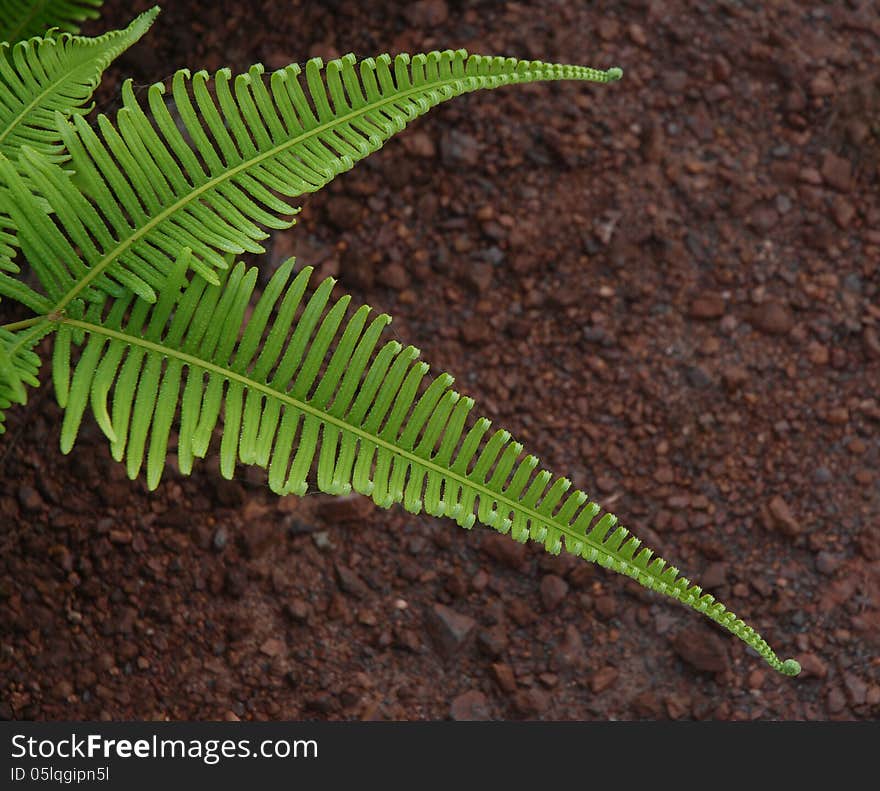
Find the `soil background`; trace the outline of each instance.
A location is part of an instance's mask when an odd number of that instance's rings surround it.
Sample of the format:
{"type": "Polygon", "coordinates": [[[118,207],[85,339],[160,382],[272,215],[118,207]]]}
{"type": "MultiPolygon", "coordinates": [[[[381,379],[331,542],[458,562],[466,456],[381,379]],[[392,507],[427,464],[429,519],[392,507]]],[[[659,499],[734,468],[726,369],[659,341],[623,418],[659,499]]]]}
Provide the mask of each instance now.
{"type": "MultiPolygon", "coordinates": [[[[876,719],[880,711],[880,253],[880,16],[874,2],[483,2],[170,2],[149,34],[108,70],[97,107],[112,113],[122,77],[133,76],[139,90],[182,67],[243,70],[258,60],[271,69],[310,57],[452,48],[625,69],[625,80],[609,86],[554,82],[467,95],[437,108],[318,194],[305,197],[297,227],[275,238],[263,266],[295,255],[362,301],[394,315],[393,335],[420,348],[434,371],[449,370],[483,413],[619,516],[625,525],[759,630],[782,657],[797,656],[805,670],[796,681],[773,673],[738,641],[694,613],[616,574],[481,530],[321,495],[279,499],[265,489],[263,471],[240,468],[234,481],[222,481],[211,457],[188,479],[170,469],[155,495],[116,465],[92,420],[66,458],[58,450],[60,415],[48,383],[9,415],[0,458],[0,717],[33,719],[876,719]]],[[[150,3],[110,0],[89,35],[122,25],[150,3]]]]}

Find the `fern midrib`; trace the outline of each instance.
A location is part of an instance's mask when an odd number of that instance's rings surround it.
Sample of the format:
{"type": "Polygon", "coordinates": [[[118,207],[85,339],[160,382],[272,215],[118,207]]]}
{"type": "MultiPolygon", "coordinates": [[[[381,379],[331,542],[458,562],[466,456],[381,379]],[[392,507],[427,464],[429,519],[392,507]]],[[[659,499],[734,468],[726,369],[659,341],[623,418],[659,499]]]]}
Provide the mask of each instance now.
{"type": "Polygon", "coordinates": [[[12,124],[8,125],[4,131],[0,132],[0,146],[5,140],[23,121],[33,108],[62,83],[72,78],[74,71],[88,65],[85,63],[81,63],[72,70],[68,72],[63,72],[62,76],[52,82],[48,88],[36,96],[21,112],[16,115],[12,124]]]}
{"type": "Polygon", "coordinates": [[[183,207],[218,185],[298,144],[331,128],[417,93],[422,93],[442,86],[460,82],[470,77],[466,76],[428,83],[410,89],[373,103],[368,103],[364,107],[326,122],[291,140],[278,145],[249,159],[213,178],[193,190],[150,220],[115,248],[111,254],[105,256],[54,306],[53,311],[60,311],[128,249],[156,227],[183,207]]]}
{"type": "MultiPolygon", "coordinates": [[[[616,552],[560,523],[536,510],[448,468],[437,464],[399,446],[381,438],[309,404],[236,372],[217,364],[146,339],[82,320],[63,318],[61,323],[140,347],[147,351],[174,358],[187,365],[200,368],[229,380],[233,380],[249,389],[257,390],[268,396],[282,401],[310,415],[403,457],[410,462],[429,469],[468,487],[474,488],[487,497],[505,505],[514,511],[520,511],[540,524],[550,524],[573,540],[588,544],[599,552],[624,560],[616,552]]],[[[660,581],[660,576],[640,568],[640,572],[660,581]]]]}

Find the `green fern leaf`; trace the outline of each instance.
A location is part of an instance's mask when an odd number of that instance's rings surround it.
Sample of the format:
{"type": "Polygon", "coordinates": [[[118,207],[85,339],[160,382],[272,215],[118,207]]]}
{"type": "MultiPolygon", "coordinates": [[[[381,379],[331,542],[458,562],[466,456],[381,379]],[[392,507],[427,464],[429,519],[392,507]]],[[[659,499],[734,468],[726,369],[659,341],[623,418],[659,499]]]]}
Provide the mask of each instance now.
{"type": "Polygon", "coordinates": [[[416,349],[391,341],[379,344],[389,316],[370,317],[367,306],[349,312],[349,297],[331,301],[332,279],[322,281],[309,299],[304,299],[312,269],[305,268],[292,278],[293,260],[282,265],[248,315],[257,273],[241,264],[221,274],[219,286],[196,277],[187,282],[190,251],[185,249],[155,305],[126,295],[105,307],[93,303],[82,319],[62,319],[52,372],[60,402],[65,409],[61,449],[70,451],[88,404],[110,441],[114,458],[126,463],[129,477],[137,477],[145,461],[148,487],[157,487],[165,465],[170,433],[178,413],[178,456],[180,472],[190,473],[194,458],[205,456],[222,409],[224,415],[220,454],[221,474],[232,478],[237,461],[267,468],[270,488],[278,494],[305,494],[310,476],[321,491],[336,494],[359,492],[385,508],[399,502],[409,511],[450,517],[466,529],[478,522],[521,541],[536,540],[553,554],[562,549],[623,574],[702,613],[747,643],[778,671],[793,676],[799,669],[794,659],[781,662],[759,634],[630,535],[611,514],[600,515],[600,507],[563,478],[554,477],[503,430],[491,431],[488,419],[469,420],[474,402],[451,389],[452,377],[444,373],[430,381],[416,349]],[[87,337],[81,357],[71,370],[69,346],[77,331],[87,337]]]}
{"type": "Polygon", "coordinates": [[[114,123],[100,115],[97,132],[81,117],[58,123],[76,175],[76,184],[54,172],[36,150],[22,149],[21,171],[59,212],[53,219],[36,210],[33,200],[6,167],[0,175],[0,199],[13,204],[9,212],[30,250],[27,256],[59,312],[77,298],[100,299],[102,292],[118,296],[121,286],[152,302],[182,245],[191,247],[193,269],[214,284],[228,254],[261,251],[267,228],[289,228],[296,210],[286,199],[316,190],[382,145],[409,122],[441,102],[470,91],[515,83],[565,79],[604,82],[620,78],[620,72],[465,54],[462,50],[356,61],[352,54],[323,66],[319,58],[307,62],[304,72],[295,64],[272,74],[267,83],[260,65],[235,78],[224,68],[212,82],[206,72],[177,72],[170,90],[179,119],[166,106],[165,88],[159,83],[148,91],[149,114],[142,109],[128,81],[123,88],[123,105],[114,123]],[[51,263],[41,255],[52,250],[51,263]]]}
{"type": "Polygon", "coordinates": [[[97,38],[87,38],[64,33],[57,37],[35,38],[12,45],[0,42],[0,152],[13,160],[17,156],[20,145],[27,145],[39,151],[52,161],[60,162],[66,159],[55,115],[58,111],[65,116],[86,114],[90,109],[89,102],[104,70],[117,57],[145,34],[158,14],[158,7],[139,15],[126,29],[109,32],[97,38]]]}
{"type": "Polygon", "coordinates": [[[25,405],[27,401],[26,387],[39,387],[37,375],[40,365],[40,359],[31,349],[38,339],[34,338],[27,342],[22,343],[22,337],[12,332],[0,327],[0,434],[5,433],[5,411],[14,403],[25,405]]]}
{"type": "Polygon", "coordinates": [[[18,42],[33,36],[42,35],[52,27],[71,33],[79,33],[79,24],[89,19],[96,19],[99,15],[98,9],[103,4],[103,0],[0,0],[0,42],[18,42]]]}

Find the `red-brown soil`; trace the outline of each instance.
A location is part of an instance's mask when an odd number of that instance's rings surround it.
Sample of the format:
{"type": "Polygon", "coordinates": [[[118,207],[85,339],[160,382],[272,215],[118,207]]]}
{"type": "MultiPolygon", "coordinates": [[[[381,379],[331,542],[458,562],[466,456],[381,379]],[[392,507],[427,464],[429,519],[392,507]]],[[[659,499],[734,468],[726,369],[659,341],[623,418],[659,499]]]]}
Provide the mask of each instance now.
{"type": "MultiPolygon", "coordinates": [[[[464,719],[876,719],[880,711],[880,90],[880,20],[872,3],[681,1],[497,3],[421,0],[402,12],[398,3],[170,2],[148,36],[109,70],[98,104],[110,111],[124,75],[144,86],[180,68],[278,66],[310,57],[448,48],[626,69],[617,85],[543,84],[469,95],[442,106],[305,203],[298,226],[276,240],[266,263],[294,254],[362,301],[393,315],[395,337],[418,346],[435,371],[448,369],[490,418],[621,517],[621,521],[761,631],[781,656],[798,656],[805,670],[798,679],[782,678],[699,615],[598,567],[448,522],[316,495],[279,500],[266,489],[262,472],[241,468],[234,482],[222,481],[212,458],[187,479],[170,470],[156,494],[127,479],[91,421],[69,457],[58,452],[60,417],[47,376],[26,407],[10,410],[0,452],[0,717],[35,719],[464,719]]],[[[149,3],[111,0],[89,34],[122,24],[149,3]]]]}

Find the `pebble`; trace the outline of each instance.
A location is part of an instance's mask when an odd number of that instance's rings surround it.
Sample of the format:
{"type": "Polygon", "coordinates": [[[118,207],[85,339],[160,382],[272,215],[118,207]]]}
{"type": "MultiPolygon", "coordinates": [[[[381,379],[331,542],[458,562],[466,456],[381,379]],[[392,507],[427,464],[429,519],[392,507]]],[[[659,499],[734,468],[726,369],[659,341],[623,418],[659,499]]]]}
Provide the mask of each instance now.
{"type": "Polygon", "coordinates": [[[404,13],[407,20],[412,26],[426,33],[428,29],[442,24],[448,19],[449,11],[446,0],[419,0],[407,6],[404,13]]]}
{"type": "Polygon", "coordinates": [[[391,263],[384,268],[381,280],[383,284],[397,291],[401,291],[409,287],[411,280],[408,272],[400,263],[391,263]]]}
{"type": "Polygon", "coordinates": [[[416,156],[427,159],[433,159],[436,155],[436,145],[432,137],[428,134],[420,130],[410,131],[401,137],[401,144],[407,152],[416,156]]]}
{"type": "Polygon", "coordinates": [[[521,690],[514,695],[514,706],[518,713],[527,718],[533,718],[538,717],[543,714],[548,710],[550,703],[550,695],[539,689],[536,688],[527,690],[521,690]]]}
{"type": "Polygon", "coordinates": [[[843,559],[839,556],[826,551],[820,551],[816,557],[816,567],[819,572],[828,576],[833,575],[836,570],[842,565],[843,559]]]}
{"type": "Polygon", "coordinates": [[[296,622],[303,623],[307,621],[310,613],[310,606],[305,600],[297,598],[285,603],[284,612],[287,617],[296,622]]]}
{"type": "Polygon", "coordinates": [[[558,646],[554,654],[554,662],[560,668],[579,670],[586,666],[586,653],[581,635],[574,625],[570,624],[565,627],[564,639],[558,646]]]}
{"type": "Polygon", "coordinates": [[[688,314],[690,317],[703,320],[707,320],[720,318],[724,315],[725,309],[725,304],[723,299],[719,295],[711,293],[707,293],[694,298],[689,305],[688,314]]]}
{"type": "Polygon", "coordinates": [[[344,565],[337,563],[334,568],[338,586],[343,592],[348,593],[357,598],[364,598],[368,595],[369,590],[363,580],[352,570],[344,565]]]}
{"type": "Polygon", "coordinates": [[[700,584],[705,588],[716,588],[727,583],[727,576],[728,568],[726,563],[716,562],[710,564],[700,577],[700,584]]]}
{"type": "Polygon", "coordinates": [[[458,612],[440,603],[436,603],[429,611],[425,619],[425,627],[438,654],[445,659],[449,659],[461,650],[473,633],[478,623],[472,618],[458,612]]]}
{"type": "Polygon", "coordinates": [[[699,671],[717,673],[726,672],[730,667],[730,661],[726,642],[719,636],[704,626],[691,626],[679,631],[672,639],[672,646],[676,653],[686,662],[699,671]]]}
{"type": "Polygon", "coordinates": [[[815,483],[823,485],[828,483],[833,480],[833,475],[829,468],[825,466],[820,466],[814,469],[812,478],[815,483]]]}
{"type": "Polygon", "coordinates": [[[517,687],[514,673],[511,667],[505,663],[496,662],[491,665],[492,674],[495,681],[501,690],[507,693],[513,693],[517,687]]]}
{"type": "Polygon", "coordinates": [[[593,693],[598,694],[611,687],[617,680],[619,676],[619,671],[615,668],[611,666],[605,666],[596,672],[590,679],[590,686],[593,693]]]}
{"type": "Polygon", "coordinates": [[[540,589],[541,598],[543,606],[546,611],[554,611],[563,603],[569,590],[568,583],[560,577],[554,574],[547,574],[542,578],[540,589]]]}
{"type": "Polygon", "coordinates": [[[821,679],[826,678],[828,672],[827,665],[819,656],[814,653],[806,653],[798,655],[798,660],[801,666],[803,674],[807,676],[812,676],[821,679]]]}
{"type": "Polygon", "coordinates": [[[861,705],[866,703],[868,687],[864,680],[852,673],[845,673],[843,680],[848,699],[852,705],[861,705]]]}
{"type": "Polygon", "coordinates": [[[212,540],[212,545],[215,550],[221,553],[228,543],[228,531],[225,525],[219,525],[215,531],[212,540]]]}
{"type": "Polygon", "coordinates": [[[21,485],[18,491],[18,500],[20,504],[26,511],[31,512],[42,511],[45,507],[44,502],[38,491],[32,487],[27,485],[21,485]]]}
{"type": "Polygon", "coordinates": [[[375,511],[372,501],[366,497],[355,493],[342,496],[321,496],[316,509],[317,516],[326,523],[335,525],[336,524],[363,521],[375,511]]]}
{"type": "Polygon", "coordinates": [[[617,599],[614,597],[609,595],[605,595],[598,598],[595,605],[596,612],[604,619],[607,620],[613,618],[617,614],[618,606],[617,599]]]}
{"type": "Polygon", "coordinates": [[[769,502],[767,507],[769,515],[772,520],[772,526],[774,526],[785,534],[791,536],[796,536],[803,532],[803,525],[794,517],[789,506],[781,496],[775,495],[769,502]]]}
{"type": "Polygon", "coordinates": [[[260,649],[261,653],[265,654],[266,656],[273,657],[279,656],[285,649],[284,643],[280,640],[275,638],[268,638],[261,644],[260,649]]]}
{"type": "Polygon", "coordinates": [[[509,638],[506,630],[500,623],[493,626],[486,628],[480,630],[477,636],[477,644],[481,651],[489,657],[495,659],[499,658],[505,651],[509,643],[509,638]]]}
{"type": "Polygon", "coordinates": [[[851,225],[856,213],[855,207],[848,199],[841,195],[836,195],[832,201],[831,210],[832,208],[832,215],[836,223],[841,230],[846,230],[851,225]]]}
{"type": "Polygon", "coordinates": [[[441,158],[444,165],[451,167],[463,167],[472,168],[478,165],[480,160],[480,144],[472,135],[453,129],[445,133],[441,140],[441,158]]]}
{"type": "Polygon", "coordinates": [[[847,192],[851,189],[852,183],[852,167],[849,160],[838,156],[829,151],[825,155],[822,163],[820,172],[825,182],[835,189],[843,192],[847,192]]]}
{"type": "Polygon", "coordinates": [[[484,721],[490,719],[489,703],[485,695],[477,690],[470,690],[453,698],[450,709],[450,718],[455,721],[484,721]]]}
{"type": "Polygon", "coordinates": [[[494,559],[513,569],[520,569],[526,560],[528,550],[526,545],[515,541],[509,537],[496,532],[491,532],[484,535],[481,548],[494,559]]]}
{"type": "Polygon", "coordinates": [[[758,330],[769,335],[783,335],[788,333],[794,325],[794,318],[789,308],[776,301],[770,300],[753,308],[748,316],[749,323],[758,330]]]}

